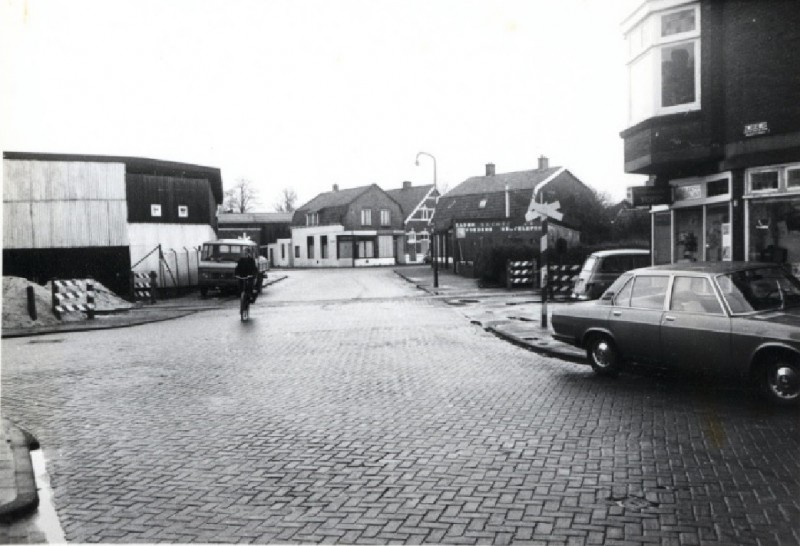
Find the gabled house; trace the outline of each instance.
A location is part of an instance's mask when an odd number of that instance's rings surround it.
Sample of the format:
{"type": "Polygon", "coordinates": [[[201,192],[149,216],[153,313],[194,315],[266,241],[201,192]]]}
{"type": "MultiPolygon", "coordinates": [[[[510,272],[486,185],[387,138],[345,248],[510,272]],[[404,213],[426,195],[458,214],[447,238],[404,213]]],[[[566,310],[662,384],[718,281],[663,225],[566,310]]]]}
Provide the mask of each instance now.
{"type": "Polygon", "coordinates": [[[562,221],[549,220],[548,234],[553,248],[561,238],[559,245],[575,246],[580,242],[581,207],[584,202],[593,203],[597,200],[594,192],[564,167],[550,167],[547,157],[540,157],[537,169],[516,172],[496,174],[494,164],[487,164],[485,175],[467,179],[439,199],[432,222],[437,239],[437,253],[445,262],[464,263],[472,262],[481,248],[497,245],[528,245],[538,249],[541,236],[541,220],[526,222],[525,216],[533,201],[561,202],[562,221]]]}
{"type": "Polygon", "coordinates": [[[400,189],[388,190],[386,193],[399,203],[403,216],[403,227],[405,234],[401,250],[398,254],[398,262],[407,264],[416,263],[423,263],[430,246],[430,222],[434,213],[439,193],[434,185],[414,186],[409,181],[405,181],[400,189]]]}
{"type": "Polygon", "coordinates": [[[394,265],[402,245],[404,218],[400,204],[376,184],[367,186],[340,190],[335,184],[332,191],[320,194],[294,212],[291,228],[291,251],[289,265],[296,267],[348,267],[394,265]]]}

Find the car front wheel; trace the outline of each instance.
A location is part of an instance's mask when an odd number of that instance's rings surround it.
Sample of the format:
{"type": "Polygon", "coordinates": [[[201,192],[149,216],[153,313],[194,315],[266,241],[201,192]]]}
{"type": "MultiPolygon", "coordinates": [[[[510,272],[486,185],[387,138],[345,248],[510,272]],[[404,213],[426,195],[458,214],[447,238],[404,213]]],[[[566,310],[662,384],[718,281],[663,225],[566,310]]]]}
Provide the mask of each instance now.
{"type": "Polygon", "coordinates": [[[602,335],[595,335],[590,338],[587,345],[587,357],[589,360],[593,371],[599,375],[608,376],[615,376],[619,373],[621,358],[613,342],[608,336],[602,335]]]}
{"type": "Polygon", "coordinates": [[[762,378],[762,390],[770,401],[779,405],[794,405],[800,403],[800,359],[792,358],[788,355],[779,355],[764,366],[762,378]]]}

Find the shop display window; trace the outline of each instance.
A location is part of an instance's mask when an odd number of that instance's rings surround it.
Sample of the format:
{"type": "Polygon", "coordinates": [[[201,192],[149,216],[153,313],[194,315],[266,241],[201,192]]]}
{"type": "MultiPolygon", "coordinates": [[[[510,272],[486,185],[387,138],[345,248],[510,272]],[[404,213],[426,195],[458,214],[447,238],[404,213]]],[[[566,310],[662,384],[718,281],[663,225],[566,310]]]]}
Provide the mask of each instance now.
{"type": "Polygon", "coordinates": [[[800,275],[800,202],[796,199],[777,198],[753,200],[749,203],[748,225],[749,239],[749,260],[790,264],[795,275],[800,275]]]}
{"type": "Polygon", "coordinates": [[[670,212],[661,212],[653,215],[653,265],[667,264],[671,263],[671,235],[670,231],[671,225],[670,212]]]}
{"type": "Polygon", "coordinates": [[[696,261],[702,259],[701,249],[705,243],[703,229],[703,212],[702,208],[693,208],[689,209],[675,210],[674,221],[675,228],[674,239],[675,248],[674,251],[674,258],[676,262],[685,261],[696,261]]]}
{"type": "Polygon", "coordinates": [[[705,247],[705,261],[730,261],[732,258],[732,245],[731,228],[729,216],[729,208],[727,204],[708,206],[706,210],[705,247]]]}

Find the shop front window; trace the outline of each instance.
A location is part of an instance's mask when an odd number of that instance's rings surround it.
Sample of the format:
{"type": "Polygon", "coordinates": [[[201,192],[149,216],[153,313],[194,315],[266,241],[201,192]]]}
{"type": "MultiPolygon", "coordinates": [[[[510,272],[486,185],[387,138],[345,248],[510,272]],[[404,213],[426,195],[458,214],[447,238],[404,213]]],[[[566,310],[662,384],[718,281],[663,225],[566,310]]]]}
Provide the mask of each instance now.
{"type": "Polygon", "coordinates": [[[655,213],[653,216],[653,265],[667,264],[671,263],[671,239],[670,228],[671,222],[670,217],[670,212],[655,213]]]}
{"type": "Polygon", "coordinates": [[[800,189],[800,168],[795,169],[787,169],[787,189],[793,190],[800,189]]]}
{"type": "Polygon", "coordinates": [[[751,174],[750,180],[751,186],[750,190],[754,192],[767,191],[773,191],[778,190],[779,184],[778,170],[771,171],[755,172],[751,174]]]}
{"type": "Polygon", "coordinates": [[[706,253],[705,260],[710,261],[730,261],[732,258],[732,251],[731,228],[729,216],[729,208],[727,204],[708,206],[706,212],[706,222],[705,245],[706,253]]]}
{"type": "Polygon", "coordinates": [[[703,223],[703,213],[702,208],[689,208],[675,211],[675,235],[674,233],[675,250],[674,254],[676,262],[687,261],[696,261],[702,258],[700,250],[704,244],[702,227],[703,223]]]}
{"type": "Polygon", "coordinates": [[[759,261],[790,264],[795,275],[800,274],[800,203],[795,199],[774,199],[753,200],[749,203],[748,220],[749,247],[748,256],[751,261],[759,261]]]}

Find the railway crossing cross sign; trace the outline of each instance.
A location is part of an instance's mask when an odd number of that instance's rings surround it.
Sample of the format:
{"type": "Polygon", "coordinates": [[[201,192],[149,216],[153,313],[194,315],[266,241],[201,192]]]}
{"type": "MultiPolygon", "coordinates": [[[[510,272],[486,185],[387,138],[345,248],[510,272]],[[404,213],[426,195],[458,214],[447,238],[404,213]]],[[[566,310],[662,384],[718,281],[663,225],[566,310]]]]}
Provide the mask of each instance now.
{"type": "Polygon", "coordinates": [[[532,201],[525,216],[525,221],[531,221],[540,218],[551,218],[559,222],[563,217],[563,213],[559,212],[560,202],[556,201],[552,203],[539,203],[532,201]]]}

